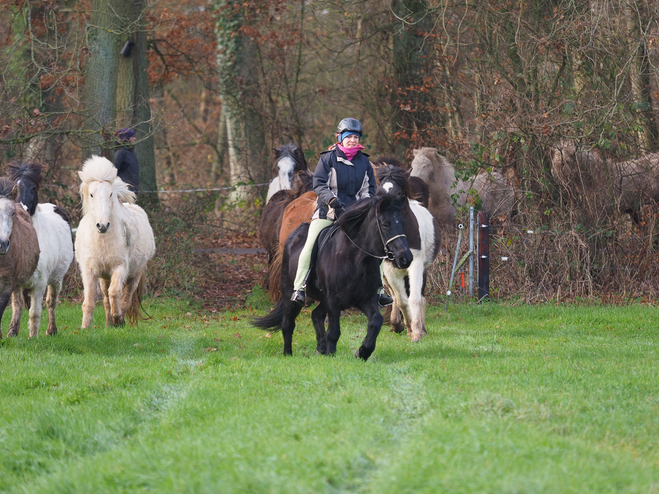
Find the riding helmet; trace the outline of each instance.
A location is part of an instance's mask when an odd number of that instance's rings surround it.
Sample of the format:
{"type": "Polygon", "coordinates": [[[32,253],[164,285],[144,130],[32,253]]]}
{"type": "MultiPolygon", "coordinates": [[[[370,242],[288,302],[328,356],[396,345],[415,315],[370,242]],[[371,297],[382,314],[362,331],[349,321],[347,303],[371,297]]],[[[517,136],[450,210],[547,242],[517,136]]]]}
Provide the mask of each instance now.
{"type": "Polygon", "coordinates": [[[339,122],[336,133],[341,134],[346,131],[355,132],[361,137],[363,129],[361,124],[358,119],[352,118],[345,118],[339,122]]]}

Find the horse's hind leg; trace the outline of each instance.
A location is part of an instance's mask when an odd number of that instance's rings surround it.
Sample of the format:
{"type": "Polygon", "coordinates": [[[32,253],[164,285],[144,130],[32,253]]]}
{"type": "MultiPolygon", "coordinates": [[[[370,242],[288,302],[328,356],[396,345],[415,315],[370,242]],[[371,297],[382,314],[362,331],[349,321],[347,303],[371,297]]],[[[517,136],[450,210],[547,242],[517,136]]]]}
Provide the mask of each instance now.
{"type": "MultiPolygon", "coordinates": [[[[0,294],[0,322],[10,298],[12,295],[12,291],[11,287],[5,287],[3,291],[0,294]]],[[[2,332],[0,328],[0,340],[2,337],[2,332]]]]}
{"type": "Polygon", "coordinates": [[[105,279],[99,279],[99,283],[101,290],[103,299],[103,303],[106,317],[106,327],[112,326],[112,319],[110,302],[109,297],[109,289],[110,281],[105,279]]]}
{"type": "Polygon", "coordinates": [[[336,351],[337,344],[340,337],[341,332],[340,327],[340,309],[328,309],[328,315],[327,345],[326,354],[329,355],[334,355],[336,351]]]}
{"type": "Polygon", "coordinates": [[[376,341],[382,325],[383,319],[382,315],[380,313],[376,301],[363,307],[362,310],[368,318],[367,334],[360,347],[355,354],[355,356],[366,361],[371,355],[375,349],[376,341]]]}
{"type": "Polygon", "coordinates": [[[295,320],[302,308],[295,302],[287,301],[285,307],[281,325],[283,338],[284,338],[284,355],[292,355],[292,338],[295,326],[295,320]]]}
{"type": "Polygon", "coordinates": [[[24,297],[23,290],[24,289],[20,288],[13,291],[11,295],[12,317],[8,330],[7,335],[9,337],[17,336],[19,332],[21,318],[25,303],[24,302],[24,297]]]}
{"type": "Polygon", "coordinates": [[[112,325],[117,326],[122,326],[125,324],[124,315],[121,306],[121,301],[127,274],[126,269],[122,266],[116,268],[112,275],[108,291],[112,320],[112,325]]]}
{"type": "Polygon", "coordinates": [[[327,353],[327,335],[325,329],[325,320],[327,313],[327,311],[322,301],[312,312],[312,320],[316,334],[317,344],[317,353],[323,355],[327,353]]]}
{"type": "Polygon", "coordinates": [[[48,286],[46,297],[46,305],[48,312],[48,325],[46,333],[47,336],[52,336],[57,334],[56,317],[56,309],[58,302],[58,300],[62,285],[62,281],[60,280],[48,286]]]}
{"type": "Polygon", "coordinates": [[[37,338],[39,330],[42,314],[44,293],[46,290],[46,286],[40,286],[35,288],[30,294],[29,321],[30,338],[37,338]]]}

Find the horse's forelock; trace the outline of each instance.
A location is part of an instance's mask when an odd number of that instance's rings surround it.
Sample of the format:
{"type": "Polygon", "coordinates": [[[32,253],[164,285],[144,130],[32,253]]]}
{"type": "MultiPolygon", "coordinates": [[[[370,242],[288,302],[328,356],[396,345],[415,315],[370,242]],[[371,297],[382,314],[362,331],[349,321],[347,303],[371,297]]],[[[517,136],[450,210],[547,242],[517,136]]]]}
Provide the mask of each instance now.
{"type": "Polygon", "coordinates": [[[41,177],[43,165],[36,163],[27,163],[13,162],[8,165],[8,174],[11,180],[16,181],[20,179],[26,179],[32,181],[39,190],[41,183],[41,177]]]}
{"type": "Polygon", "coordinates": [[[82,182],[89,183],[93,181],[104,181],[112,184],[117,177],[117,170],[111,161],[106,158],[99,156],[92,156],[83,163],[82,169],[79,173],[79,176],[82,182]]]}
{"type": "Polygon", "coordinates": [[[286,143],[274,149],[275,153],[275,159],[278,161],[285,157],[290,157],[295,163],[295,169],[300,170],[309,169],[304,154],[300,148],[296,144],[292,143],[286,143]]]}
{"type": "Polygon", "coordinates": [[[410,199],[412,195],[409,183],[409,174],[399,164],[398,160],[392,159],[397,165],[390,162],[384,162],[384,164],[379,166],[375,165],[375,171],[376,179],[379,184],[382,184],[389,180],[402,189],[404,193],[410,199]]]}

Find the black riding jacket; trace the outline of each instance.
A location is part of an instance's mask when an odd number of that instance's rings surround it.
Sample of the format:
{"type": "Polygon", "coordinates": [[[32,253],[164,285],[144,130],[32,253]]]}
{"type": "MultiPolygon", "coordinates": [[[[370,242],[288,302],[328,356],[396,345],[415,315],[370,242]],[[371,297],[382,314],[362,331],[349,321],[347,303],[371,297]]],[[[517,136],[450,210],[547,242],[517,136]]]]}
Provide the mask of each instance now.
{"type": "Polygon", "coordinates": [[[323,152],[314,173],[313,180],[314,190],[318,197],[317,206],[312,218],[335,219],[333,210],[329,203],[337,197],[345,207],[356,200],[373,196],[376,189],[376,183],[372,166],[367,155],[359,151],[350,161],[336,145],[332,150],[323,152]]]}
{"type": "Polygon", "coordinates": [[[133,192],[138,192],[139,188],[139,166],[136,154],[133,148],[121,147],[115,152],[114,159],[114,164],[117,169],[117,175],[126,183],[132,186],[133,192]]]}

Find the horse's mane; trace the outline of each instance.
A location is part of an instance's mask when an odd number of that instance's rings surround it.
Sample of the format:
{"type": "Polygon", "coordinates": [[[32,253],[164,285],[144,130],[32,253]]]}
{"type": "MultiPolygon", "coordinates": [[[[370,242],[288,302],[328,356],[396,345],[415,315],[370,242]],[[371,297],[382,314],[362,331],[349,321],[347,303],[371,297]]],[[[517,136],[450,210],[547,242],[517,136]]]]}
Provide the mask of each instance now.
{"type": "Polygon", "coordinates": [[[361,227],[364,221],[367,217],[370,211],[380,202],[381,198],[376,196],[359,200],[347,206],[343,214],[339,217],[338,222],[342,230],[347,234],[349,238],[355,238],[358,234],[361,227]]]}
{"type": "Polygon", "coordinates": [[[0,197],[10,198],[11,199],[15,199],[15,194],[13,193],[16,183],[9,178],[5,177],[0,177],[0,197]]]}
{"type": "Polygon", "coordinates": [[[373,161],[375,176],[377,183],[382,184],[385,180],[390,180],[399,186],[405,193],[408,198],[412,198],[412,194],[409,183],[409,176],[408,172],[404,170],[401,164],[395,157],[383,156],[382,157],[378,157],[373,161]]]}
{"type": "Polygon", "coordinates": [[[96,181],[104,181],[110,183],[117,198],[121,202],[135,203],[136,199],[135,193],[130,190],[128,185],[117,176],[117,169],[108,159],[100,156],[92,156],[83,163],[82,170],[78,172],[81,182],[80,192],[83,203],[83,211],[86,211],[86,207],[89,183],[96,181]]]}
{"type": "Polygon", "coordinates": [[[420,157],[424,157],[430,160],[436,172],[441,175],[441,181],[447,184],[452,184],[455,180],[455,167],[449,160],[438,152],[437,148],[429,147],[422,147],[413,151],[415,158],[420,157]]]}
{"type": "Polygon", "coordinates": [[[13,162],[8,165],[8,174],[11,180],[16,181],[22,178],[30,180],[35,183],[37,190],[40,188],[41,182],[42,165],[38,163],[27,163],[13,162]]]}
{"type": "Polygon", "coordinates": [[[294,198],[296,198],[312,189],[313,174],[309,169],[304,169],[295,173],[292,183],[292,187],[290,191],[286,191],[294,198]]]}

